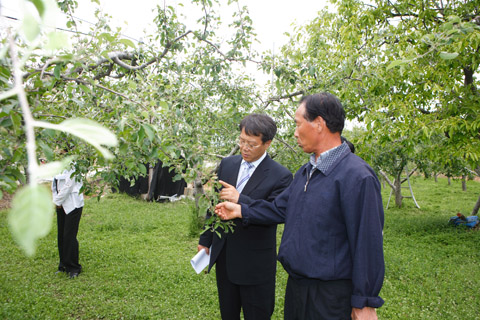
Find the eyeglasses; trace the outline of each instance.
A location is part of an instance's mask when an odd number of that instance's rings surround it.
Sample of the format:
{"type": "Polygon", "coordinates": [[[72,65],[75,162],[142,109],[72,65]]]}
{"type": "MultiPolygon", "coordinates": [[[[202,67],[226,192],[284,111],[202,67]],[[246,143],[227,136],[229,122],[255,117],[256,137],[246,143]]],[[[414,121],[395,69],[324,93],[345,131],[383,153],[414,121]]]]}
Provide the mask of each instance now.
{"type": "Polygon", "coordinates": [[[261,146],[259,145],[253,145],[242,139],[238,139],[237,142],[238,146],[247,149],[252,150],[256,149],[261,146]]]}

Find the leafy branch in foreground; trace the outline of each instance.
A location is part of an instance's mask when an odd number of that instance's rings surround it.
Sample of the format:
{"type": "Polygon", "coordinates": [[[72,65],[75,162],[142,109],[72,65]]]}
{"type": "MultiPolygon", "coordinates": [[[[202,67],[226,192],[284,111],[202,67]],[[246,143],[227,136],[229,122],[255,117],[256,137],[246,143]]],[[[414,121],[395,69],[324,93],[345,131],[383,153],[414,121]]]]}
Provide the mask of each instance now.
{"type": "MultiPolygon", "coordinates": [[[[13,72],[13,87],[1,96],[6,99],[17,95],[23,118],[27,153],[27,185],[19,189],[12,200],[12,206],[8,216],[9,225],[14,238],[29,257],[35,253],[35,244],[38,239],[48,234],[51,228],[54,209],[50,193],[47,188],[38,184],[41,178],[51,177],[58,173],[71,163],[72,157],[42,165],[37,164],[35,127],[43,127],[66,132],[81,138],[95,147],[107,158],[112,158],[110,152],[102,146],[117,146],[117,140],[115,135],[92,120],[80,119],[70,119],[56,125],[45,122],[35,120],[30,109],[22,77],[22,71],[23,63],[35,49],[40,47],[42,36],[41,28],[43,24],[49,25],[45,19],[53,17],[57,9],[56,4],[49,1],[42,2],[34,2],[42,21],[33,20],[22,26],[21,30],[26,36],[26,40],[32,43],[22,52],[18,52],[18,48],[10,31],[8,35],[8,50],[13,72]]],[[[52,49],[59,49],[66,45],[65,38],[47,35],[48,41],[44,47],[52,49]]]]}

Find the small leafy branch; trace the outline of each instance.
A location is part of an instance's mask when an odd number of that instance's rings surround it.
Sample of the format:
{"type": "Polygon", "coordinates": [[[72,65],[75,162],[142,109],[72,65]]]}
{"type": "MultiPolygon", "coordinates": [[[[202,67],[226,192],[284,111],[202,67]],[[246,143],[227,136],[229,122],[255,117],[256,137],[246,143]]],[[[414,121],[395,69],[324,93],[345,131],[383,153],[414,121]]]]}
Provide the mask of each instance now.
{"type": "Polygon", "coordinates": [[[204,229],[202,233],[209,231],[214,232],[221,238],[221,234],[218,229],[222,229],[224,233],[232,232],[233,234],[235,223],[231,220],[225,221],[220,219],[214,212],[216,204],[220,202],[218,191],[221,187],[221,185],[215,177],[212,181],[211,188],[207,188],[204,193],[199,197],[198,202],[199,210],[200,214],[207,212],[207,218],[204,225],[204,229]]]}
{"type": "Polygon", "coordinates": [[[47,42],[43,43],[44,35],[42,31],[42,26],[49,25],[48,21],[53,20],[58,9],[56,2],[44,0],[46,1],[33,1],[40,20],[30,16],[27,22],[22,25],[19,31],[23,34],[28,45],[21,53],[14,40],[15,35],[10,29],[8,33],[8,49],[2,51],[0,58],[10,57],[13,74],[13,84],[12,88],[0,94],[0,100],[17,96],[23,117],[26,136],[26,143],[28,167],[26,172],[28,184],[17,191],[12,201],[12,207],[8,215],[8,220],[11,231],[15,239],[28,256],[35,254],[35,241],[48,234],[51,228],[54,209],[49,190],[37,182],[41,179],[49,178],[59,173],[70,164],[74,158],[70,157],[43,165],[38,164],[36,151],[35,128],[46,128],[60,131],[71,134],[91,144],[107,159],[112,159],[113,155],[103,146],[112,147],[118,144],[116,136],[107,129],[94,121],[86,119],[68,119],[58,124],[35,120],[30,110],[27,96],[24,86],[22,72],[25,62],[38,48],[45,48],[54,51],[67,46],[67,37],[54,31],[46,34],[47,42]]]}

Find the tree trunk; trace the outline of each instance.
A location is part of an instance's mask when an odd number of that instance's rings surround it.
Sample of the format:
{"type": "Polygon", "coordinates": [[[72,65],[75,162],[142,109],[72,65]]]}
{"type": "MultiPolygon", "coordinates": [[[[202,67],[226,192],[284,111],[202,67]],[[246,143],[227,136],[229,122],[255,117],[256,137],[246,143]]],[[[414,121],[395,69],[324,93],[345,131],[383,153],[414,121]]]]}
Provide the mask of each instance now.
{"type": "Polygon", "coordinates": [[[464,175],[462,175],[462,191],[466,191],[467,190],[466,181],[466,176],[464,175]]]}
{"type": "Polygon", "coordinates": [[[436,184],[438,181],[438,174],[436,173],[434,173],[434,180],[436,184]]]}
{"type": "Polygon", "coordinates": [[[451,177],[448,177],[448,184],[450,187],[451,183],[451,177]]]}
{"type": "Polygon", "coordinates": [[[476,203],[476,204],[473,209],[472,214],[473,215],[477,215],[480,208],[480,194],[479,197],[476,203]]]}
{"type": "Polygon", "coordinates": [[[194,194],[195,202],[195,206],[197,209],[199,205],[198,204],[199,199],[204,193],[204,191],[201,179],[197,178],[194,182],[194,194]]]}
{"type": "Polygon", "coordinates": [[[397,207],[400,208],[402,207],[402,201],[403,197],[401,191],[401,173],[402,172],[398,173],[396,178],[395,179],[394,183],[395,187],[394,189],[395,195],[395,202],[397,207]]]}

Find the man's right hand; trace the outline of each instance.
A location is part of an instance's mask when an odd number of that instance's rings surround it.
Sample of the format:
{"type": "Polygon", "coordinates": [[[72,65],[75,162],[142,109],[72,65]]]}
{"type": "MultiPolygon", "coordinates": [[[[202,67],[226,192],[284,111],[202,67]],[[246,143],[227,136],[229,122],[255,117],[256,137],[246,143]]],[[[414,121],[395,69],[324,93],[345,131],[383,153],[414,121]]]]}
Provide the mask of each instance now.
{"type": "Polygon", "coordinates": [[[205,250],[208,256],[209,254],[209,248],[201,245],[198,245],[197,248],[197,252],[201,251],[202,249],[206,249],[205,250]]]}
{"type": "Polygon", "coordinates": [[[219,195],[221,200],[226,200],[234,203],[238,203],[239,197],[239,193],[234,186],[227,183],[219,179],[219,183],[224,187],[220,190],[219,195]]]}

